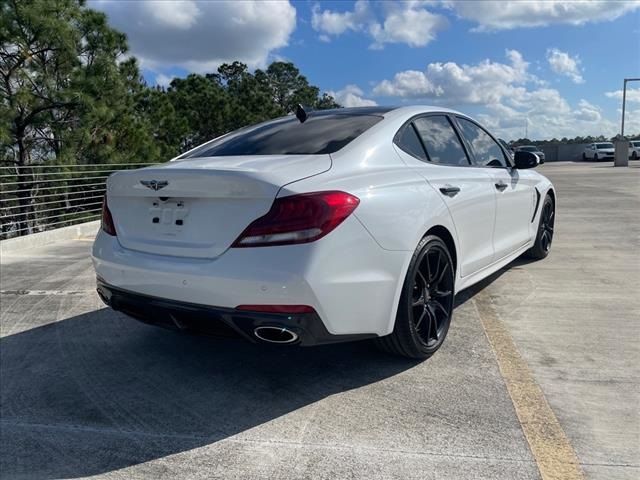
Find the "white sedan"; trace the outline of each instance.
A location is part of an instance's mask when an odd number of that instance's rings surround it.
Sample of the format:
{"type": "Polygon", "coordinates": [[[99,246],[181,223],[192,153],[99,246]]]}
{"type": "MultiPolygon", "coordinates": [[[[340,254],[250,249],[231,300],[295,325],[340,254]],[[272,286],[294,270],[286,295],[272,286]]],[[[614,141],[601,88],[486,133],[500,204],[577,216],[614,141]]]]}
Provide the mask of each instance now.
{"type": "Polygon", "coordinates": [[[428,358],[442,345],[451,321],[455,294],[492,274],[524,253],[539,260],[548,254],[553,236],[556,195],[550,180],[530,169],[538,164],[535,154],[517,151],[514,160],[487,130],[463,113],[434,107],[415,106],[398,108],[369,107],[312,112],[272,120],[219,137],[163,165],[116,173],[108,179],[101,229],[92,250],[100,297],[112,308],[147,323],[200,333],[244,338],[256,342],[309,345],[373,338],[386,351],[414,358],[428,358]]]}

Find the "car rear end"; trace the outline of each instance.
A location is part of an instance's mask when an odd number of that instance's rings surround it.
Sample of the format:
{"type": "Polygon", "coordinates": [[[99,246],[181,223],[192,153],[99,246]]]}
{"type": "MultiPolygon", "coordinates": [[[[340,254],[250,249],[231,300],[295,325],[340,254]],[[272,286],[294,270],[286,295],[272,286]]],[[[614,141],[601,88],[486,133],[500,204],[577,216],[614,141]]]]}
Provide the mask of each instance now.
{"type": "Polygon", "coordinates": [[[400,256],[383,251],[353,214],[361,200],[351,192],[338,190],[315,191],[291,194],[287,187],[313,177],[330,174],[332,161],[329,153],[281,155],[239,155],[194,157],[154,167],[118,173],[109,178],[103,211],[103,225],[93,246],[93,260],[98,279],[98,293],[106,304],[136,319],[160,326],[214,335],[240,337],[253,341],[310,345],[372,337],[379,333],[375,319],[388,320],[390,313],[382,310],[393,304],[395,280],[401,266],[400,256]]]}

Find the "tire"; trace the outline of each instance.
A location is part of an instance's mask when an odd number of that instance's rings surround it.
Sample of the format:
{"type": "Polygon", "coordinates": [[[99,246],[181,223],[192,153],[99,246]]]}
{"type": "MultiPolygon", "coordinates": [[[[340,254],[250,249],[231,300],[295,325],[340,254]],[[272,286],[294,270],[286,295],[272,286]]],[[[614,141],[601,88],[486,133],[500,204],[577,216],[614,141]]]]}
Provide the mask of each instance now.
{"type": "Polygon", "coordinates": [[[594,153],[594,158],[593,156],[594,161],[598,162],[599,160],[597,152],[595,155],[594,153]]]}
{"type": "Polygon", "coordinates": [[[631,157],[632,160],[636,160],[638,159],[638,155],[636,151],[633,151],[631,157]]]}
{"type": "Polygon", "coordinates": [[[536,238],[534,245],[526,252],[526,256],[533,259],[538,260],[546,258],[549,254],[553,239],[555,216],[555,208],[553,200],[550,195],[547,195],[542,205],[541,210],[540,218],[537,231],[536,238]]]}
{"type": "Polygon", "coordinates": [[[585,154],[583,151],[582,156],[583,161],[586,161],[587,159],[586,152],[585,154]]]}
{"type": "Polygon", "coordinates": [[[455,270],[451,256],[445,243],[437,236],[429,235],[421,240],[412,257],[404,283],[399,303],[393,332],[389,335],[374,340],[380,349],[393,354],[415,359],[426,359],[435,353],[443,343],[450,325],[453,311],[455,270]]]}

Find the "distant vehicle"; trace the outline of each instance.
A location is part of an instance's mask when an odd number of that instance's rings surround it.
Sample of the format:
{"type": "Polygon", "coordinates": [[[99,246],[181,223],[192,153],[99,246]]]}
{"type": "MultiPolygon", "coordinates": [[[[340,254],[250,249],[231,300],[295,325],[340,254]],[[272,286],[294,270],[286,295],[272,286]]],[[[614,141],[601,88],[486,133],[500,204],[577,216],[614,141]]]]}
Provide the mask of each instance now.
{"type": "Polygon", "coordinates": [[[530,152],[535,154],[539,157],[540,161],[540,165],[545,163],[545,154],[538,147],[531,145],[527,145],[529,146],[520,146],[515,148],[515,151],[525,151],[530,152]]]}
{"type": "Polygon", "coordinates": [[[637,141],[630,141],[629,144],[629,158],[636,160],[640,158],[640,141],[636,140],[637,141]]]}
{"type": "Polygon", "coordinates": [[[510,155],[511,159],[513,159],[515,154],[514,149],[504,140],[500,138],[498,138],[498,140],[508,153],[510,155]]]}
{"type": "Polygon", "coordinates": [[[603,160],[614,160],[614,145],[610,142],[596,142],[588,145],[583,152],[583,160],[587,160],[587,159],[596,161],[603,160]]]}

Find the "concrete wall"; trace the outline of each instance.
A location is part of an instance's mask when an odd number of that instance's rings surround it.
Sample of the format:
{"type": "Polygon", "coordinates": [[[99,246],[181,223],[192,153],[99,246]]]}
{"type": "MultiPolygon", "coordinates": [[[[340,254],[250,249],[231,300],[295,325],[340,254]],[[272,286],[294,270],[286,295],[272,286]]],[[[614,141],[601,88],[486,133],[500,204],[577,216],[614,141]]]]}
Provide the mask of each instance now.
{"type": "Polygon", "coordinates": [[[546,161],[573,161],[582,160],[582,154],[588,143],[584,143],[582,144],[566,144],[546,145],[541,147],[541,150],[545,153],[546,161]]]}
{"type": "Polygon", "coordinates": [[[0,241],[0,255],[10,253],[18,253],[27,249],[37,247],[56,242],[90,236],[95,236],[100,226],[100,221],[92,221],[79,224],[47,231],[32,234],[13,238],[0,241]]]}

